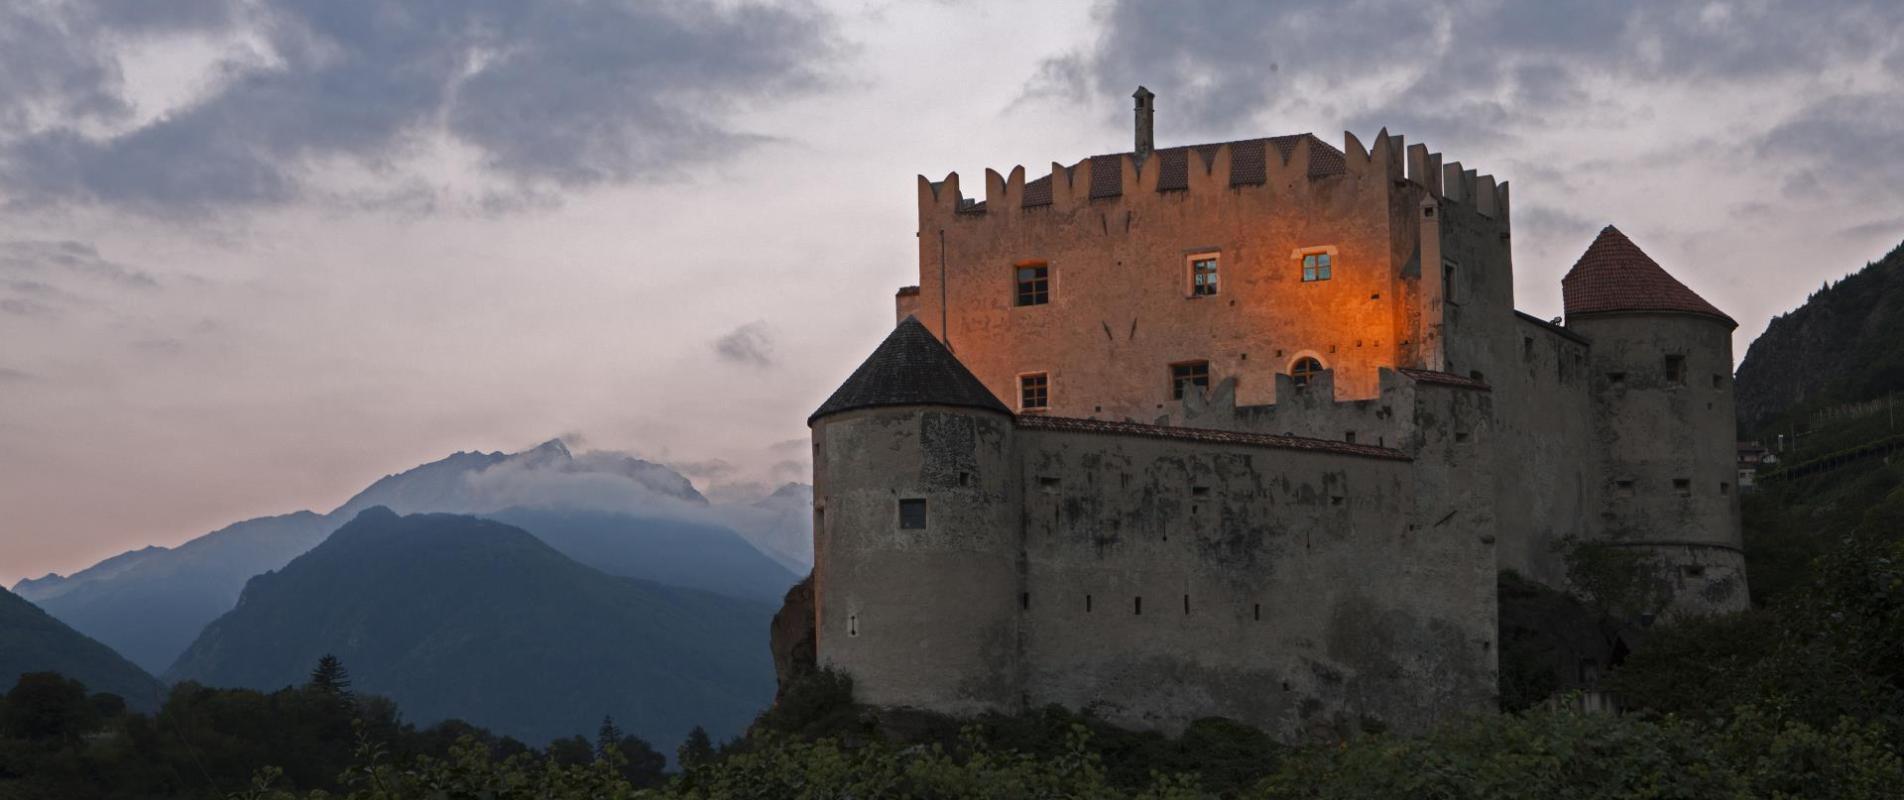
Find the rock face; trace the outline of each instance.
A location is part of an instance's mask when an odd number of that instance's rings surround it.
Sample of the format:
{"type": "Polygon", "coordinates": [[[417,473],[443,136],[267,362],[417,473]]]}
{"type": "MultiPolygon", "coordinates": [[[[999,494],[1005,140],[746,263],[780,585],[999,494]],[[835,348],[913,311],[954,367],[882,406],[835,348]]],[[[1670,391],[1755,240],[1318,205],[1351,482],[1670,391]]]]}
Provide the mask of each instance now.
{"type": "Polygon", "coordinates": [[[776,702],[782,697],[790,683],[816,669],[816,639],[813,579],[811,574],[786,592],[782,606],[773,618],[770,631],[770,644],[777,681],[776,702]]]}
{"type": "Polygon", "coordinates": [[[1736,394],[1739,420],[1746,433],[1757,431],[1785,412],[1807,413],[1904,389],[1904,319],[1904,246],[1900,246],[1878,261],[1812,295],[1800,308],[1771,320],[1764,333],[1750,345],[1737,371],[1736,394]]]}

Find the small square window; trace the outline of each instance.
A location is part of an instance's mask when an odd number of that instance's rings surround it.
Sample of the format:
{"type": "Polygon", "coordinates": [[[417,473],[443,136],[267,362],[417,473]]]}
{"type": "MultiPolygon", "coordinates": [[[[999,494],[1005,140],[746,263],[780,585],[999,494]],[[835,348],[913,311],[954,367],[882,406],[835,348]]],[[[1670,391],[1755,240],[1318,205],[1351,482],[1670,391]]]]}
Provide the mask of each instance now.
{"type": "Polygon", "coordinates": [[[1673,486],[1676,492],[1681,496],[1691,496],[1691,479],[1683,478],[1678,479],[1673,479],[1673,486]]]}
{"type": "Polygon", "coordinates": [[[1731,492],[1731,484],[1728,482],[1719,482],[1719,491],[1720,495],[1729,495],[1731,492]]]}
{"type": "Polygon", "coordinates": [[[1724,376],[1719,374],[1715,374],[1711,376],[1711,384],[1713,389],[1723,389],[1724,376]]]}
{"type": "Polygon", "coordinates": [[[899,500],[900,528],[905,529],[925,529],[927,516],[926,500],[922,498],[908,498],[899,500]]]}
{"type": "Polygon", "coordinates": [[[1020,411],[1041,411],[1048,409],[1049,391],[1049,382],[1047,373],[1034,373],[1020,376],[1020,411]]]}
{"type": "Polygon", "coordinates": [[[1607,373],[1607,379],[1610,384],[1616,386],[1623,386],[1627,375],[1623,372],[1607,373]]]}
{"type": "Polygon", "coordinates": [[[1684,355],[1674,354],[1664,356],[1664,372],[1666,381],[1671,384],[1678,385],[1684,385],[1686,378],[1686,359],[1684,355]]]}
{"type": "Polygon", "coordinates": [[[1060,493],[1061,487],[1061,481],[1058,477],[1039,477],[1039,484],[1041,492],[1045,494],[1056,494],[1060,493]]]}
{"type": "Polygon", "coordinates": [[[1170,366],[1172,386],[1172,398],[1178,400],[1183,399],[1187,385],[1205,389],[1210,385],[1209,366],[1208,361],[1193,361],[1174,364],[1170,366]]]}
{"type": "Polygon", "coordinates": [[[1214,295],[1218,293],[1218,257],[1214,255],[1194,256],[1190,261],[1191,295],[1194,297],[1214,295]]]}
{"type": "Polygon", "coordinates": [[[1615,482],[1616,495],[1622,497],[1631,497],[1634,493],[1634,481],[1622,479],[1615,482]]]}
{"type": "Polygon", "coordinates": [[[1305,254],[1302,259],[1302,282],[1312,282],[1330,280],[1332,271],[1332,254],[1326,253],[1305,254]]]}
{"type": "Polygon", "coordinates": [[[1016,287],[1016,306],[1030,306],[1048,304],[1050,295],[1050,278],[1048,265],[1041,263],[1022,264],[1014,268],[1016,287]]]}

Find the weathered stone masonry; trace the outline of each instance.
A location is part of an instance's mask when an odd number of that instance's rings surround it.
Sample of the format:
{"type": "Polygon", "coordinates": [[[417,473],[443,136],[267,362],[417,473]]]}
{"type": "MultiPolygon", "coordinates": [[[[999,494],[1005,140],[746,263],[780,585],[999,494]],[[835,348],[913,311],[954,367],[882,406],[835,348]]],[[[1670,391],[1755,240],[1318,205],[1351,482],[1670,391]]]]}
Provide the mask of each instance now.
{"type": "Polygon", "coordinates": [[[1644,551],[1675,589],[1660,614],[1743,607],[1745,600],[1732,465],[1731,320],[1684,287],[1609,226],[1565,280],[1566,327],[1514,311],[1507,186],[1384,132],[1366,149],[1351,135],[1340,152],[1308,134],[1193,147],[1150,149],[1148,92],[1139,92],[1137,152],[1086,159],[1033,181],[987,170],[983,201],[963,198],[957,175],[920,183],[920,283],[897,294],[898,328],[813,416],[816,563],[811,596],[817,663],[850,672],[862,702],[962,714],[1058,703],[1129,725],[1173,730],[1201,716],[1229,716],[1296,738],[1369,724],[1416,731],[1454,711],[1488,706],[1496,689],[1496,572],[1507,568],[1564,587],[1563,543],[1644,551]],[[1017,283],[1033,264],[1046,281],[1031,293],[1017,283]]]}

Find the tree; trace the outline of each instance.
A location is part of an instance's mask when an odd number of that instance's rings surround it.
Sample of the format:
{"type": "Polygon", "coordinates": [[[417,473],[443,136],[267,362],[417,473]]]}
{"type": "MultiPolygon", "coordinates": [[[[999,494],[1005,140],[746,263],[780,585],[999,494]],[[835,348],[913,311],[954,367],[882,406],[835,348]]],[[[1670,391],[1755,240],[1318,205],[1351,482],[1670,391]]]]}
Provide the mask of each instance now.
{"type": "Polygon", "coordinates": [[[616,751],[623,737],[623,733],[615,724],[611,715],[605,715],[598,729],[596,744],[596,755],[598,760],[606,760],[616,751]]]}
{"type": "Polygon", "coordinates": [[[677,759],[682,769],[690,770],[712,762],[715,752],[711,739],[703,727],[697,725],[690,732],[677,751],[677,759]]]}
{"type": "Polygon", "coordinates": [[[348,671],[344,668],[340,660],[331,654],[326,654],[319,659],[306,686],[324,693],[339,697],[349,697],[351,682],[348,671]]]}
{"type": "Polygon", "coordinates": [[[0,729],[12,737],[49,744],[76,744],[82,735],[95,724],[97,716],[83,683],[52,672],[25,673],[5,696],[4,705],[0,707],[0,729]]]}

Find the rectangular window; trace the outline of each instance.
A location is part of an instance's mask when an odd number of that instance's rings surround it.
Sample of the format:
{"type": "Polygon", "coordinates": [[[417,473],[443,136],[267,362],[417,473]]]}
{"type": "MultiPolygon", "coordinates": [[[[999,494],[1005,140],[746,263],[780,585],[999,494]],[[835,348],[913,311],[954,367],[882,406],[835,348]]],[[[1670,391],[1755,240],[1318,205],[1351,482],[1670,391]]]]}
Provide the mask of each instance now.
{"type": "Polygon", "coordinates": [[[1209,375],[1209,365],[1207,361],[1180,362],[1170,365],[1173,399],[1182,400],[1187,386],[1193,386],[1206,390],[1210,384],[1209,375]]]}
{"type": "Polygon", "coordinates": [[[1039,484],[1041,492],[1045,494],[1059,494],[1061,487],[1061,478],[1044,476],[1039,478],[1039,484]]]}
{"type": "Polygon", "coordinates": [[[1190,261],[1191,285],[1191,296],[1211,296],[1218,293],[1218,257],[1212,254],[1192,257],[1190,261]]]}
{"type": "Polygon", "coordinates": [[[905,529],[924,529],[926,525],[926,500],[921,498],[909,498],[899,500],[900,528],[905,529]]]}
{"type": "Polygon", "coordinates": [[[1664,356],[1664,371],[1667,382],[1674,385],[1684,385],[1686,377],[1686,360],[1684,355],[1674,354],[1664,356]]]}
{"type": "Polygon", "coordinates": [[[1020,376],[1020,411],[1041,411],[1048,409],[1049,391],[1049,382],[1047,373],[1034,373],[1020,376]]]}
{"type": "Polygon", "coordinates": [[[1443,280],[1444,302],[1454,304],[1458,302],[1457,293],[1457,284],[1455,280],[1455,274],[1458,266],[1456,262],[1444,259],[1442,279],[1443,280]]]}
{"type": "Polygon", "coordinates": [[[1041,263],[1032,263],[1015,266],[1016,306],[1030,306],[1048,304],[1050,295],[1050,278],[1048,265],[1041,263]]]}
{"type": "Polygon", "coordinates": [[[1302,282],[1310,282],[1330,280],[1332,271],[1332,255],[1328,253],[1312,253],[1303,255],[1302,264],[1302,282]]]}

